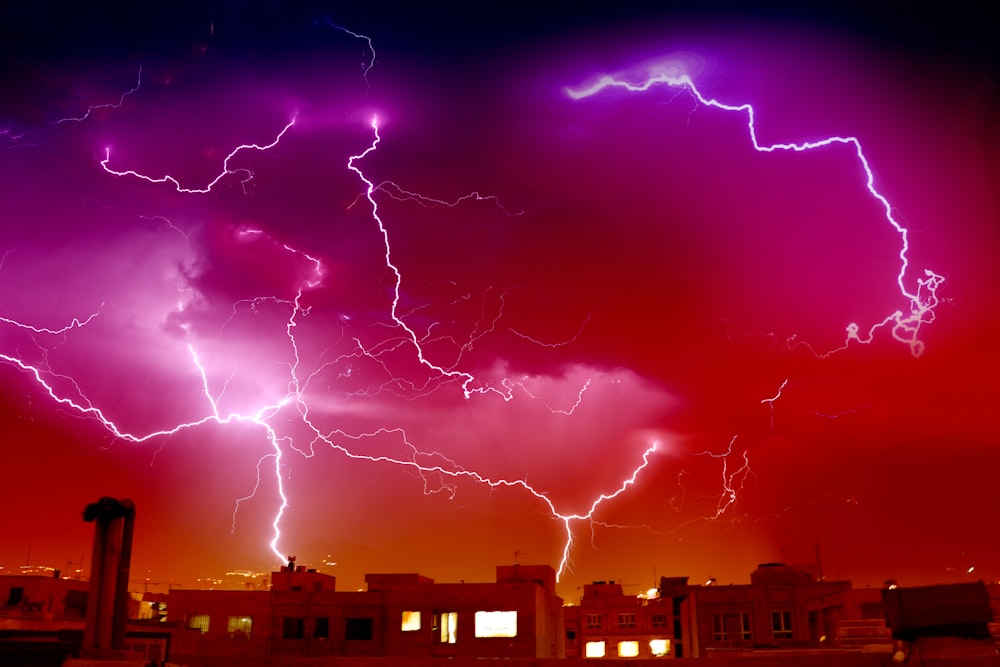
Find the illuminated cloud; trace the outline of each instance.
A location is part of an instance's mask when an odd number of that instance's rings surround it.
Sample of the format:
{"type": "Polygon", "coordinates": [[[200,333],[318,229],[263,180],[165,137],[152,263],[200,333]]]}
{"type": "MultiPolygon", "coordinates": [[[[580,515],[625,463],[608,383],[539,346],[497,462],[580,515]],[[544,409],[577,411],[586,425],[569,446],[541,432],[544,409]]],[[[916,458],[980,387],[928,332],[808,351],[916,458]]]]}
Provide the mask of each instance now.
{"type": "MultiPolygon", "coordinates": [[[[5,222],[0,281],[3,414],[12,441],[38,445],[2,450],[8,469],[36,471],[6,491],[16,496],[46,479],[52,517],[107,492],[137,500],[139,567],[203,576],[198,567],[267,569],[287,550],[313,564],[332,552],[349,582],[376,562],[451,580],[517,557],[559,566],[566,590],[615,563],[630,574],[654,565],[697,576],[749,571],[755,563],[704,558],[739,543],[759,560],[811,558],[816,542],[843,543],[852,524],[877,551],[883,525],[912,526],[908,481],[939,473],[961,488],[938,516],[981,499],[965,478],[962,453],[990,449],[989,397],[974,381],[997,369],[990,340],[997,297],[995,206],[985,151],[995,82],[969,73],[943,84],[954,103],[928,92],[923,68],[901,56],[884,70],[859,65],[897,52],[857,46],[812,26],[812,40],[777,22],[762,34],[685,18],[654,36],[634,25],[603,31],[583,25],[515,46],[500,39],[495,48],[410,35],[336,17],[289,18],[272,26],[221,18],[158,53],[123,50],[114,68],[55,49],[36,66],[51,74],[52,90],[25,85],[0,114],[0,216],[5,222]],[[957,455],[942,463],[934,452],[957,432],[957,455]],[[198,546],[171,561],[178,541],[198,546]]],[[[21,541],[53,560],[76,548],[33,533],[39,515],[11,527],[14,561],[21,541]]],[[[890,566],[893,556],[869,566],[842,543],[830,549],[859,577],[890,566]]],[[[992,556],[998,547],[975,530],[956,529],[951,541],[992,556]]],[[[912,514],[935,508],[914,498],[912,514]]]]}

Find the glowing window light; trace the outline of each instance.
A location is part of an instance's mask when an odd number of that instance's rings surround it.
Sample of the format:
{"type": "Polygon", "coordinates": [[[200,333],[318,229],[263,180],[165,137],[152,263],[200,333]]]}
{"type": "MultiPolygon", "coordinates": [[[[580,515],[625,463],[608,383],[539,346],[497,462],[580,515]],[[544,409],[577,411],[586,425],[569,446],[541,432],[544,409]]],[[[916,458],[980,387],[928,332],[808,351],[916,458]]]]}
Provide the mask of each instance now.
{"type": "Polygon", "coordinates": [[[639,645],[638,641],[630,640],[628,641],[619,641],[617,647],[618,657],[637,657],[639,654],[639,645]]]}
{"type": "Polygon", "coordinates": [[[440,642],[445,643],[452,644],[456,643],[457,612],[444,612],[440,614],[439,626],[440,630],[440,642]]]}
{"type": "Polygon", "coordinates": [[[197,629],[203,634],[208,633],[210,622],[210,617],[206,614],[198,614],[190,617],[188,628],[197,629]]]}
{"type": "Polygon", "coordinates": [[[421,627],[421,611],[403,611],[402,613],[401,630],[405,632],[412,631],[418,631],[421,627]]]}
{"type": "Polygon", "coordinates": [[[475,637],[517,637],[517,611],[476,611],[475,616],[475,637]]]}
{"type": "Polygon", "coordinates": [[[652,639],[649,643],[651,654],[655,657],[664,657],[670,654],[670,639],[652,639]]]}
{"type": "Polygon", "coordinates": [[[252,618],[249,616],[229,616],[228,620],[227,631],[232,638],[244,638],[249,639],[251,635],[252,623],[252,618]]]}
{"type": "Polygon", "coordinates": [[[603,658],[605,655],[605,641],[592,641],[585,644],[585,658],[603,658]]]}

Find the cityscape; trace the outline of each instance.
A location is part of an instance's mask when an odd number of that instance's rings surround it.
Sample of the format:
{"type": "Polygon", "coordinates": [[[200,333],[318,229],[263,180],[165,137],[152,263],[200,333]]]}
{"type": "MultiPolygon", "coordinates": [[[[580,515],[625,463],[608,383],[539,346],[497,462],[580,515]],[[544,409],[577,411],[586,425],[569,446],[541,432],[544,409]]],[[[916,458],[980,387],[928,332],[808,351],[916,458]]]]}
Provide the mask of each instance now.
{"type": "Polygon", "coordinates": [[[384,658],[402,666],[492,659],[536,665],[578,660],[713,660],[713,664],[736,664],[748,657],[778,665],[1000,664],[1000,583],[973,582],[904,588],[891,580],[879,588],[855,588],[850,581],[826,579],[817,564],[762,563],[751,572],[749,584],[691,583],[688,576],[663,576],[654,588],[628,595],[619,581],[604,580],[585,585],[577,599],[567,601],[556,595],[556,571],[549,565],[523,564],[497,565],[494,582],[439,582],[417,573],[369,573],[361,590],[338,590],[336,577],[301,564],[293,557],[272,573],[233,572],[226,576],[244,579],[240,587],[222,579],[160,593],[131,591],[130,570],[136,508],[130,500],[104,497],[84,508],[84,520],[95,525],[90,579],[42,570],[0,575],[0,660],[13,667],[120,665],[240,665],[249,660],[262,665],[344,665],[384,658]]]}
{"type": "Polygon", "coordinates": [[[973,0],[944,7],[852,3],[626,2],[609,7],[413,6],[396,3],[233,3],[121,8],[11,2],[0,9],[0,452],[0,649],[38,647],[44,663],[137,659],[186,665],[277,664],[286,659],[619,660],[727,658],[909,661],[982,657],[991,649],[1000,569],[1000,536],[991,524],[997,466],[1000,282],[1000,60],[991,8],[973,0]]]}

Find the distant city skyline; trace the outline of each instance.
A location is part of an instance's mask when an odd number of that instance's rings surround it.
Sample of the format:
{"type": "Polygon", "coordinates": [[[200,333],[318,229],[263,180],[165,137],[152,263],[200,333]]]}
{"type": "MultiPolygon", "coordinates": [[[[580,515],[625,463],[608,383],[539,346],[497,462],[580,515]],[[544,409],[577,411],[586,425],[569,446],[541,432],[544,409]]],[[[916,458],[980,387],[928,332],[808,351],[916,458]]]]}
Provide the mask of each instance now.
{"type": "Polygon", "coordinates": [[[29,563],[61,569],[88,558],[92,530],[79,512],[102,495],[133,499],[137,510],[132,582],[194,582],[237,570],[268,573],[290,555],[356,589],[367,572],[417,572],[440,581],[488,580],[496,563],[550,564],[564,599],[597,579],[645,590],[663,575],[741,584],[759,563],[816,564],[828,576],[866,586],[1000,580],[1000,540],[989,519],[1000,456],[995,403],[1000,354],[992,339],[1000,304],[998,54],[983,9],[960,3],[949,12],[781,3],[764,10],[722,2],[522,14],[492,6],[446,12],[394,7],[295,11],[274,7],[45,13],[25,6],[1,9],[0,98],[0,422],[4,427],[0,574],[29,563]]]}

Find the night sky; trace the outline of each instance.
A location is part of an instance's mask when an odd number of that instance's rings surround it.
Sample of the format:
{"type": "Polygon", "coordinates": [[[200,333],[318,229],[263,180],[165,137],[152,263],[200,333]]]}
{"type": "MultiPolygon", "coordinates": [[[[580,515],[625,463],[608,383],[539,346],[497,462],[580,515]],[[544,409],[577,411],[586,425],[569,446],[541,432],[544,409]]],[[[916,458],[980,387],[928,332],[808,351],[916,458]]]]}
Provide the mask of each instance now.
{"type": "Polygon", "coordinates": [[[752,11],[722,4],[639,6],[564,15],[485,7],[456,11],[231,3],[159,13],[95,6],[50,13],[33,2],[0,8],[0,444],[0,562],[9,572],[28,562],[60,567],[89,555],[92,531],[80,511],[102,495],[133,499],[138,509],[132,579],[184,583],[236,569],[271,570],[289,553],[357,589],[365,572],[418,572],[442,581],[490,581],[496,563],[547,563],[561,570],[560,593],[573,600],[583,582],[614,578],[636,593],[664,574],[739,583],[761,562],[812,563],[820,556],[824,575],[868,585],[1000,579],[997,509],[1000,264],[1000,85],[987,2],[918,10],[901,1],[870,10],[770,3],[752,11]],[[700,102],[692,89],[662,81],[642,91],[612,85],[575,100],[607,74],[637,87],[652,76],[689,78],[702,98],[734,107],[751,104],[759,146],[852,139],[807,150],[755,151],[746,114],[700,102]]]}

